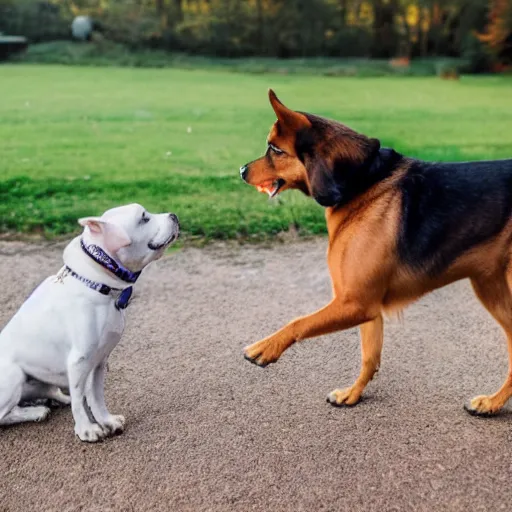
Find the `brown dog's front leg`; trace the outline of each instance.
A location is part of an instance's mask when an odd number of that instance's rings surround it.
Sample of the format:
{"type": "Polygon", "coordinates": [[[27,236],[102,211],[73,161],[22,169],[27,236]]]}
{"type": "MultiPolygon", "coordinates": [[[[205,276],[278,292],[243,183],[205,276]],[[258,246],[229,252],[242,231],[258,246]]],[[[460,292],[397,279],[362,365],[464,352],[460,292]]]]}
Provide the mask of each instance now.
{"type": "Polygon", "coordinates": [[[360,399],[362,393],[368,383],[373,377],[380,365],[381,354],[383,343],[383,320],[382,315],[378,315],[375,319],[360,326],[362,359],[362,363],[360,373],[353,385],[347,388],[334,390],[327,396],[327,401],[336,406],[349,405],[347,406],[355,405],[360,399]]]}
{"type": "Polygon", "coordinates": [[[309,338],[357,326],[374,318],[378,313],[373,314],[357,302],[343,300],[336,298],[326,306],[313,314],[298,318],[288,324],[283,328],[272,335],[245,348],[244,351],[246,360],[263,367],[277,360],[286,349],[296,342],[309,338]]]}

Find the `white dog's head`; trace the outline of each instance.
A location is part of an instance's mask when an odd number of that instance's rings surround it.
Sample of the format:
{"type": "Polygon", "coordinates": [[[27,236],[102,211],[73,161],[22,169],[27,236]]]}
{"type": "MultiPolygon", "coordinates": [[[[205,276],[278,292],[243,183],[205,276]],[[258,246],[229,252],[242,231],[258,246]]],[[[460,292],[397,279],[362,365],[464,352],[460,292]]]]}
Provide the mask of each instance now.
{"type": "Polygon", "coordinates": [[[78,223],[84,227],[83,239],[86,244],[93,244],[100,247],[124,267],[133,272],[138,272],[151,262],[161,257],[166,249],[179,236],[179,224],[177,216],[172,213],[152,214],[148,212],[140,204],[131,204],[107,210],[101,217],[88,217],[79,219],[78,223]]]}

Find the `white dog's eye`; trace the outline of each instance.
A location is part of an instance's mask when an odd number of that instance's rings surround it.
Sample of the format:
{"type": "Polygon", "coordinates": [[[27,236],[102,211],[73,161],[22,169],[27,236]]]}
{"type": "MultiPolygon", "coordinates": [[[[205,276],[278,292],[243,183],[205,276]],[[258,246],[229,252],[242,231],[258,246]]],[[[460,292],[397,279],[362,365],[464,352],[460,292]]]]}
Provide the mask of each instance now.
{"type": "Polygon", "coordinates": [[[150,217],[146,214],[148,213],[144,211],[141,218],[139,223],[142,224],[144,224],[150,221],[150,217]]]}

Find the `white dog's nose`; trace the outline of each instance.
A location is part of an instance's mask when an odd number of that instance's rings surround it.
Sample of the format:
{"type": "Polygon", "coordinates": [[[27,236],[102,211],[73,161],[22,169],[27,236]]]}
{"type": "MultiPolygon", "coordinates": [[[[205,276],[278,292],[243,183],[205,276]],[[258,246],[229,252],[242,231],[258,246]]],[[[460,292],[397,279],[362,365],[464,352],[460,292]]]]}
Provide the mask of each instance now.
{"type": "Polygon", "coordinates": [[[169,213],[168,216],[172,223],[175,224],[176,234],[176,239],[179,235],[180,231],[180,225],[178,217],[173,213],[169,213]]]}

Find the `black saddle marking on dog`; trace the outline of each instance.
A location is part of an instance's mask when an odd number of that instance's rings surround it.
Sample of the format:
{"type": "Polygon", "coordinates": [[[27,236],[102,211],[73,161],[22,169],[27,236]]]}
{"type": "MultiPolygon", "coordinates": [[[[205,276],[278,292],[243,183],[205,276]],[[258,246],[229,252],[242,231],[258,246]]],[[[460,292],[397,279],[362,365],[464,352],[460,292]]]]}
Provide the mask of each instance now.
{"type": "Polygon", "coordinates": [[[434,164],[415,161],[399,183],[402,196],[402,208],[401,223],[398,240],[398,253],[402,261],[416,270],[423,270],[432,276],[442,272],[459,256],[470,249],[490,239],[501,231],[510,218],[512,210],[512,160],[434,164]]]}

